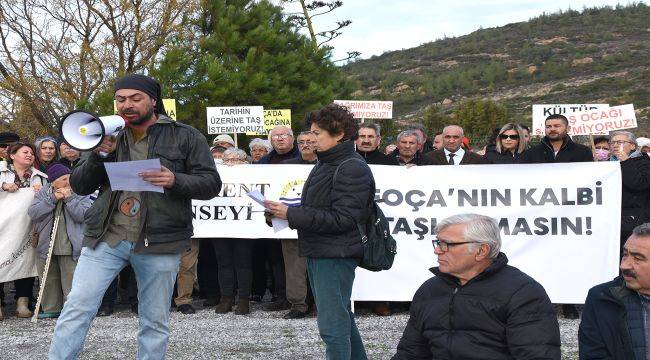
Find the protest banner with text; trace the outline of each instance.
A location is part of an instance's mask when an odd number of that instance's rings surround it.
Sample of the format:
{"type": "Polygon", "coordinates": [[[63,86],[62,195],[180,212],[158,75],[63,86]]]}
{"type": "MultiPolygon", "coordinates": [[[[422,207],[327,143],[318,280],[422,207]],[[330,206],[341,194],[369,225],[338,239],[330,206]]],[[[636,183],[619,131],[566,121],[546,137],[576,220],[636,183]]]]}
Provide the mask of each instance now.
{"type": "MultiPolygon", "coordinates": [[[[353,292],[354,300],[383,301],[409,301],[419,286],[432,275],[427,269],[437,264],[433,250],[434,228],[439,220],[458,213],[478,213],[494,217],[502,230],[503,250],[512,264],[542,283],[554,303],[582,303],[590,286],[613,279],[618,272],[621,195],[620,164],[613,162],[599,163],[508,165],[472,165],[457,167],[438,166],[411,167],[371,166],[376,182],[376,198],[391,224],[392,232],[398,243],[398,251],[392,270],[373,273],[359,268],[353,292]],[[562,174],[555,177],[548,174],[562,174]]],[[[204,238],[222,237],[231,238],[296,238],[296,232],[288,228],[276,233],[264,221],[263,208],[245,195],[248,191],[257,190],[272,200],[301,198],[302,186],[312,166],[303,165],[241,165],[219,169],[224,185],[219,196],[209,201],[193,201],[195,237],[204,238]]]]}
{"type": "Polygon", "coordinates": [[[392,119],[393,101],[368,101],[346,100],[334,100],[334,103],[347,107],[354,115],[354,118],[361,119],[392,119]]]}
{"type": "Polygon", "coordinates": [[[237,106],[235,107],[207,107],[207,128],[209,134],[236,133],[253,133],[262,135],[265,134],[264,129],[264,112],[262,106],[237,106]]]}
{"type": "MultiPolygon", "coordinates": [[[[538,136],[544,136],[545,132],[545,120],[549,115],[560,114],[569,117],[571,114],[589,110],[605,110],[609,108],[609,104],[536,104],[532,106],[532,126],[533,126],[531,135],[538,136]]],[[[569,131],[570,136],[574,134],[569,131]]],[[[572,127],[573,124],[569,123],[572,127]]]]}
{"type": "Polygon", "coordinates": [[[245,135],[267,135],[274,127],[282,125],[291,128],[291,109],[264,109],[264,133],[260,134],[255,132],[249,132],[245,135]]]}

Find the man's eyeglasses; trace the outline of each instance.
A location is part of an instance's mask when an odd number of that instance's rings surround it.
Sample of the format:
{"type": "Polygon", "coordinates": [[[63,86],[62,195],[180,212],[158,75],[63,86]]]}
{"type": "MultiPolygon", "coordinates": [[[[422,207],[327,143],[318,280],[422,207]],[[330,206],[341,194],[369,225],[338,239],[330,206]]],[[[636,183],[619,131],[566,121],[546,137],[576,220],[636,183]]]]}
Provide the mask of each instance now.
{"type": "Polygon", "coordinates": [[[519,140],[520,136],[515,134],[513,135],[501,134],[499,135],[500,139],[504,140],[506,139],[519,140]]]}
{"type": "Polygon", "coordinates": [[[444,252],[448,251],[450,247],[471,243],[478,243],[477,241],[457,242],[453,242],[451,243],[444,240],[441,240],[437,239],[432,241],[435,250],[435,248],[436,248],[444,252]]]}
{"type": "Polygon", "coordinates": [[[286,134],[275,134],[270,137],[273,139],[277,139],[275,140],[284,139],[288,139],[292,135],[284,133],[286,134]]]}
{"type": "Polygon", "coordinates": [[[622,140],[619,140],[615,141],[610,141],[609,144],[616,145],[622,145],[626,143],[635,144],[635,143],[631,141],[622,140]]]}

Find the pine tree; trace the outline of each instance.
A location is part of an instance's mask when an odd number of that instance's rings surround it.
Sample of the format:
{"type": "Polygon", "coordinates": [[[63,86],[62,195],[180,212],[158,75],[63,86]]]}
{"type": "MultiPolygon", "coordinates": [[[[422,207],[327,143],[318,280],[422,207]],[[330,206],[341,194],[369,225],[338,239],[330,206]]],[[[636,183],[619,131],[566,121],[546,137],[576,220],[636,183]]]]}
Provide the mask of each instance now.
{"type": "Polygon", "coordinates": [[[288,108],[292,110],[292,125],[296,130],[301,128],[305,113],[331,102],[335,97],[349,95],[350,85],[341,72],[331,61],[329,49],[320,49],[283,16],[281,9],[264,0],[259,1],[243,0],[204,0],[203,5],[203,14],[195,23],[196,30],[192,38],[180,39],[163,57],[158,67],[151,72],[163,82],[163,96],[177,99],[178,119],[202,130],[206,129],[206,106],[231,106],[262,105],[266,109],[281,109],[288,108]]]}

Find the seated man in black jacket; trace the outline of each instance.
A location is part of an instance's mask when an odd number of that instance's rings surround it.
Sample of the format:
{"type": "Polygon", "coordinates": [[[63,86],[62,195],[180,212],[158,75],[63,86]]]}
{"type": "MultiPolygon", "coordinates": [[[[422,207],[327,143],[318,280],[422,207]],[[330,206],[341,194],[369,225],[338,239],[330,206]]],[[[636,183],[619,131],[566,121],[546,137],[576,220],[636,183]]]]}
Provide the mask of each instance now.
{"type": "Polygon", "coordinates": [[[622,275],[609,282],[598,285],[589,290],[585,304],[578,334],[580,359],[646,359],[648,331],[647,324],[647,310],[650,305],[650,223],[646,223],[636,227],[625,245],[620,268],[622,275]]]}
{"type": "Polygon", "coordinates": [[[461,214],[444,219],[436,227],[437,238],[433,242],[439,265],[431,270],[436,275],[424,283],[415,294],[410,310],[410,318],[393,359],[556,359],[560,359],[560,332],[555,312],[543,287],[533,279],[516,268],[507,265],[508,259],[500,250],[501,242],[499,228],[495,220],[489,217],[473,214],[461,214]]]}

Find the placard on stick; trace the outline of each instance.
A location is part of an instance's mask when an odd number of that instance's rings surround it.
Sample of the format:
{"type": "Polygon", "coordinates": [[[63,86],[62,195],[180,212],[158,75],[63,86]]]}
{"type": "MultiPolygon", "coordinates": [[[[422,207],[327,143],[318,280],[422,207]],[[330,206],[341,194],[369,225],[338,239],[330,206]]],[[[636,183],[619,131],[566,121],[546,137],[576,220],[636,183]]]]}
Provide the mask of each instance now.
{"type": "MultiPolygon", "coordinates": [[[[545,136],[545,120],[549,115],[560,114],[569,117],[571,114],[583,111],[592,110],[602,110],[610,108],[608,104],[536,104],[532,106],[532,124],[533,126],[531,135],[538,136],[545,136]]],[[[570,136],[574,133],[569,132],[570,136]]],[[[573,126],[575,125],[570,123],[569,125],[573,126]]]]}
{"type": "Polygon", "coordinates": [[[262,106],[236,106],[234,107],[207,107],[207,128],[209,134],[234,133],[255,133],[264,134],[264,112],[262,106]]]}
{"type": "Polygon", "coordinates": [[[334,103],[347,107],[354,115],[354,118],[361,119],[392,119],[393,115],[392,116],[393,102],[391,101],[368,101],[346,100],[334,100],[334,103]]]}
{"type": "Polygon", "coordinates": [[[282,125],[291,128],[291,109],[265,109],[264,112],[264,133],[249,132],[245,135],[266,135],[276,126],[282,125]]]}

